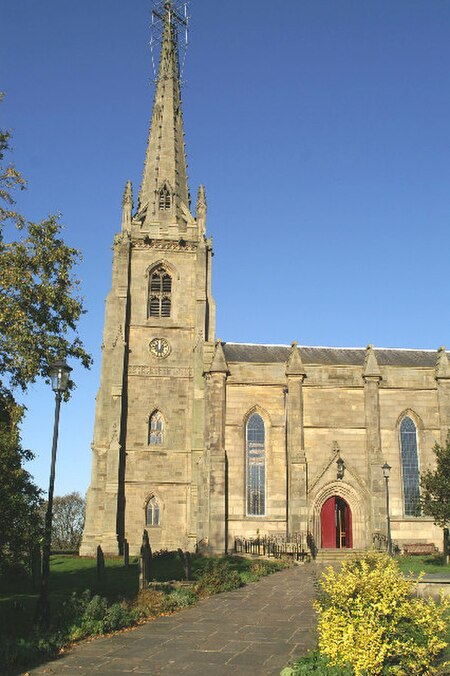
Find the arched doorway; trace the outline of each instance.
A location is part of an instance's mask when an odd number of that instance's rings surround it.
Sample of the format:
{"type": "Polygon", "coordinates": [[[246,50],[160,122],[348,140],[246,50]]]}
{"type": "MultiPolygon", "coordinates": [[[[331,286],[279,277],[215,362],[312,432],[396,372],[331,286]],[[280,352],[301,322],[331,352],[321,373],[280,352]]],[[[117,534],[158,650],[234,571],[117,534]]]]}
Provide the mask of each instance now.
{"type": "Polygon", "coordinates": [[[352,517],[351,510],[347,502],[341,496],[332,496],[326,500],[321,509],[321,544],[322,548],[352,548],[353,544],[352,531],[352,517]]]}

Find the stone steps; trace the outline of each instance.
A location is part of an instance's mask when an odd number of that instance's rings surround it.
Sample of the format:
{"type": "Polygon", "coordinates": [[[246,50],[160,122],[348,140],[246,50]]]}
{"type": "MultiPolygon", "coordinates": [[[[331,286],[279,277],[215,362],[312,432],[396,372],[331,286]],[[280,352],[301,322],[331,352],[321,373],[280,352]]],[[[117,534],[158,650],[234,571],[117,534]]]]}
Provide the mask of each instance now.
{"type": "Polygon", "coordinates": [[[362,555],[367,551],[364,549],[349,549],[343,548],[341,549],[319,549],[316,558],[316,562],[321,564],[326,563],[341,563],[346,560],[353,557],[362,555]]]}

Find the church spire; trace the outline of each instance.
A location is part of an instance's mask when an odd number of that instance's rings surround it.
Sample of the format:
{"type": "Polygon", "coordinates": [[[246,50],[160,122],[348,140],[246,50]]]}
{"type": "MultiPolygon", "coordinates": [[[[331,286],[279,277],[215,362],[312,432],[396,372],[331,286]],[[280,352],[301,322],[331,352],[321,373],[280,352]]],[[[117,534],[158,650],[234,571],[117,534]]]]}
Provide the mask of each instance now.
{"type": "Polygon", "coordinates": [[[159,17],[164,23],[162,43],[156,88],[141,190],[139,196],[138,217],[146,226],[184,224],[192,219],[189,210],[189,197],[181,104],[180,83],[176,22],[178,18],[174,6],[173,0],[164,0],[164,15],[159,17]]]}

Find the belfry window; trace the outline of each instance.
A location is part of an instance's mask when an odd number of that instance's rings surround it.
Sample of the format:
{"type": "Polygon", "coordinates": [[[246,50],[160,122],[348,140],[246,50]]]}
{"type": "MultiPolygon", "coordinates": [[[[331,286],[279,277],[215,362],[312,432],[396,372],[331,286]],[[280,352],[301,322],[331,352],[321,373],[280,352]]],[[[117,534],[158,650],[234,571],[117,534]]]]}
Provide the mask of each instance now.
{"type": "Polygon", "coordinates": [[[168,188],[165,184],[160,191],[159,194],[159,209],[162,211],[170,210],[171,206],[171,196],[168,188]]]}
{"type": "Polygon", "coordinates": [[[404,417],[400,425],[400,439],[403,481],[404,511],[405,516],[420,516],[420,483],[418,459],[417,428],[411,417],[404,417]]]}
{"type": "Polygon", "coordinates": [[[149,281],[148,317],[171,317],[172,278],[163,267],[159,267],[151,273],[149,281]]]}
{"type": "Polygon", "coordinates": [[[152,496],[148,501],[146,508],[146,526],[160,526],[160,508],[159,503],[156,497],[152,496]]]}
{"type": "Polygon", "coordinates": [[[150,417],[149,424],[149,445],[154,446],[161,446],[164,442],[164,420],[162,414],[158,411],[154,411],[150,417]]]}
{"type": "Polygon", "coordinates": [[[265,441],[265,428],[263,419],[259,414],[253,413],[247,421],[246,430],[246,493],[247,515],[252,516],[260,516],[265,514],[265,482],[266,464],[265,441]]]}

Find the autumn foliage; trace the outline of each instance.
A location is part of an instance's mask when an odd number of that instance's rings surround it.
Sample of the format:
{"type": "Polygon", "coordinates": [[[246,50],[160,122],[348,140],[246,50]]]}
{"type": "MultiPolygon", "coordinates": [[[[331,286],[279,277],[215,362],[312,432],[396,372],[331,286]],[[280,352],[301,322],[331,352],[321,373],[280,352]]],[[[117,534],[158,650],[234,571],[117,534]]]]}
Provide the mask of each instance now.
{"type": "Polygon", "coordinates": [[[321,654],[327,656],[331,666],[350,667],[356,676],[386,674],[409,676],[434,673],[433,664],[436,657],[447,645],[444,638],[449,620],[450,600],[442,599],[440,603],[414,596],[414,590],[417,582],[401,573],[395,560],[384,554],[370,552],[364,557],[344,563],[338,573],[330,566],[319,581],[319,595],[315,605],[318,615],[319,650],[321,654]]]}

